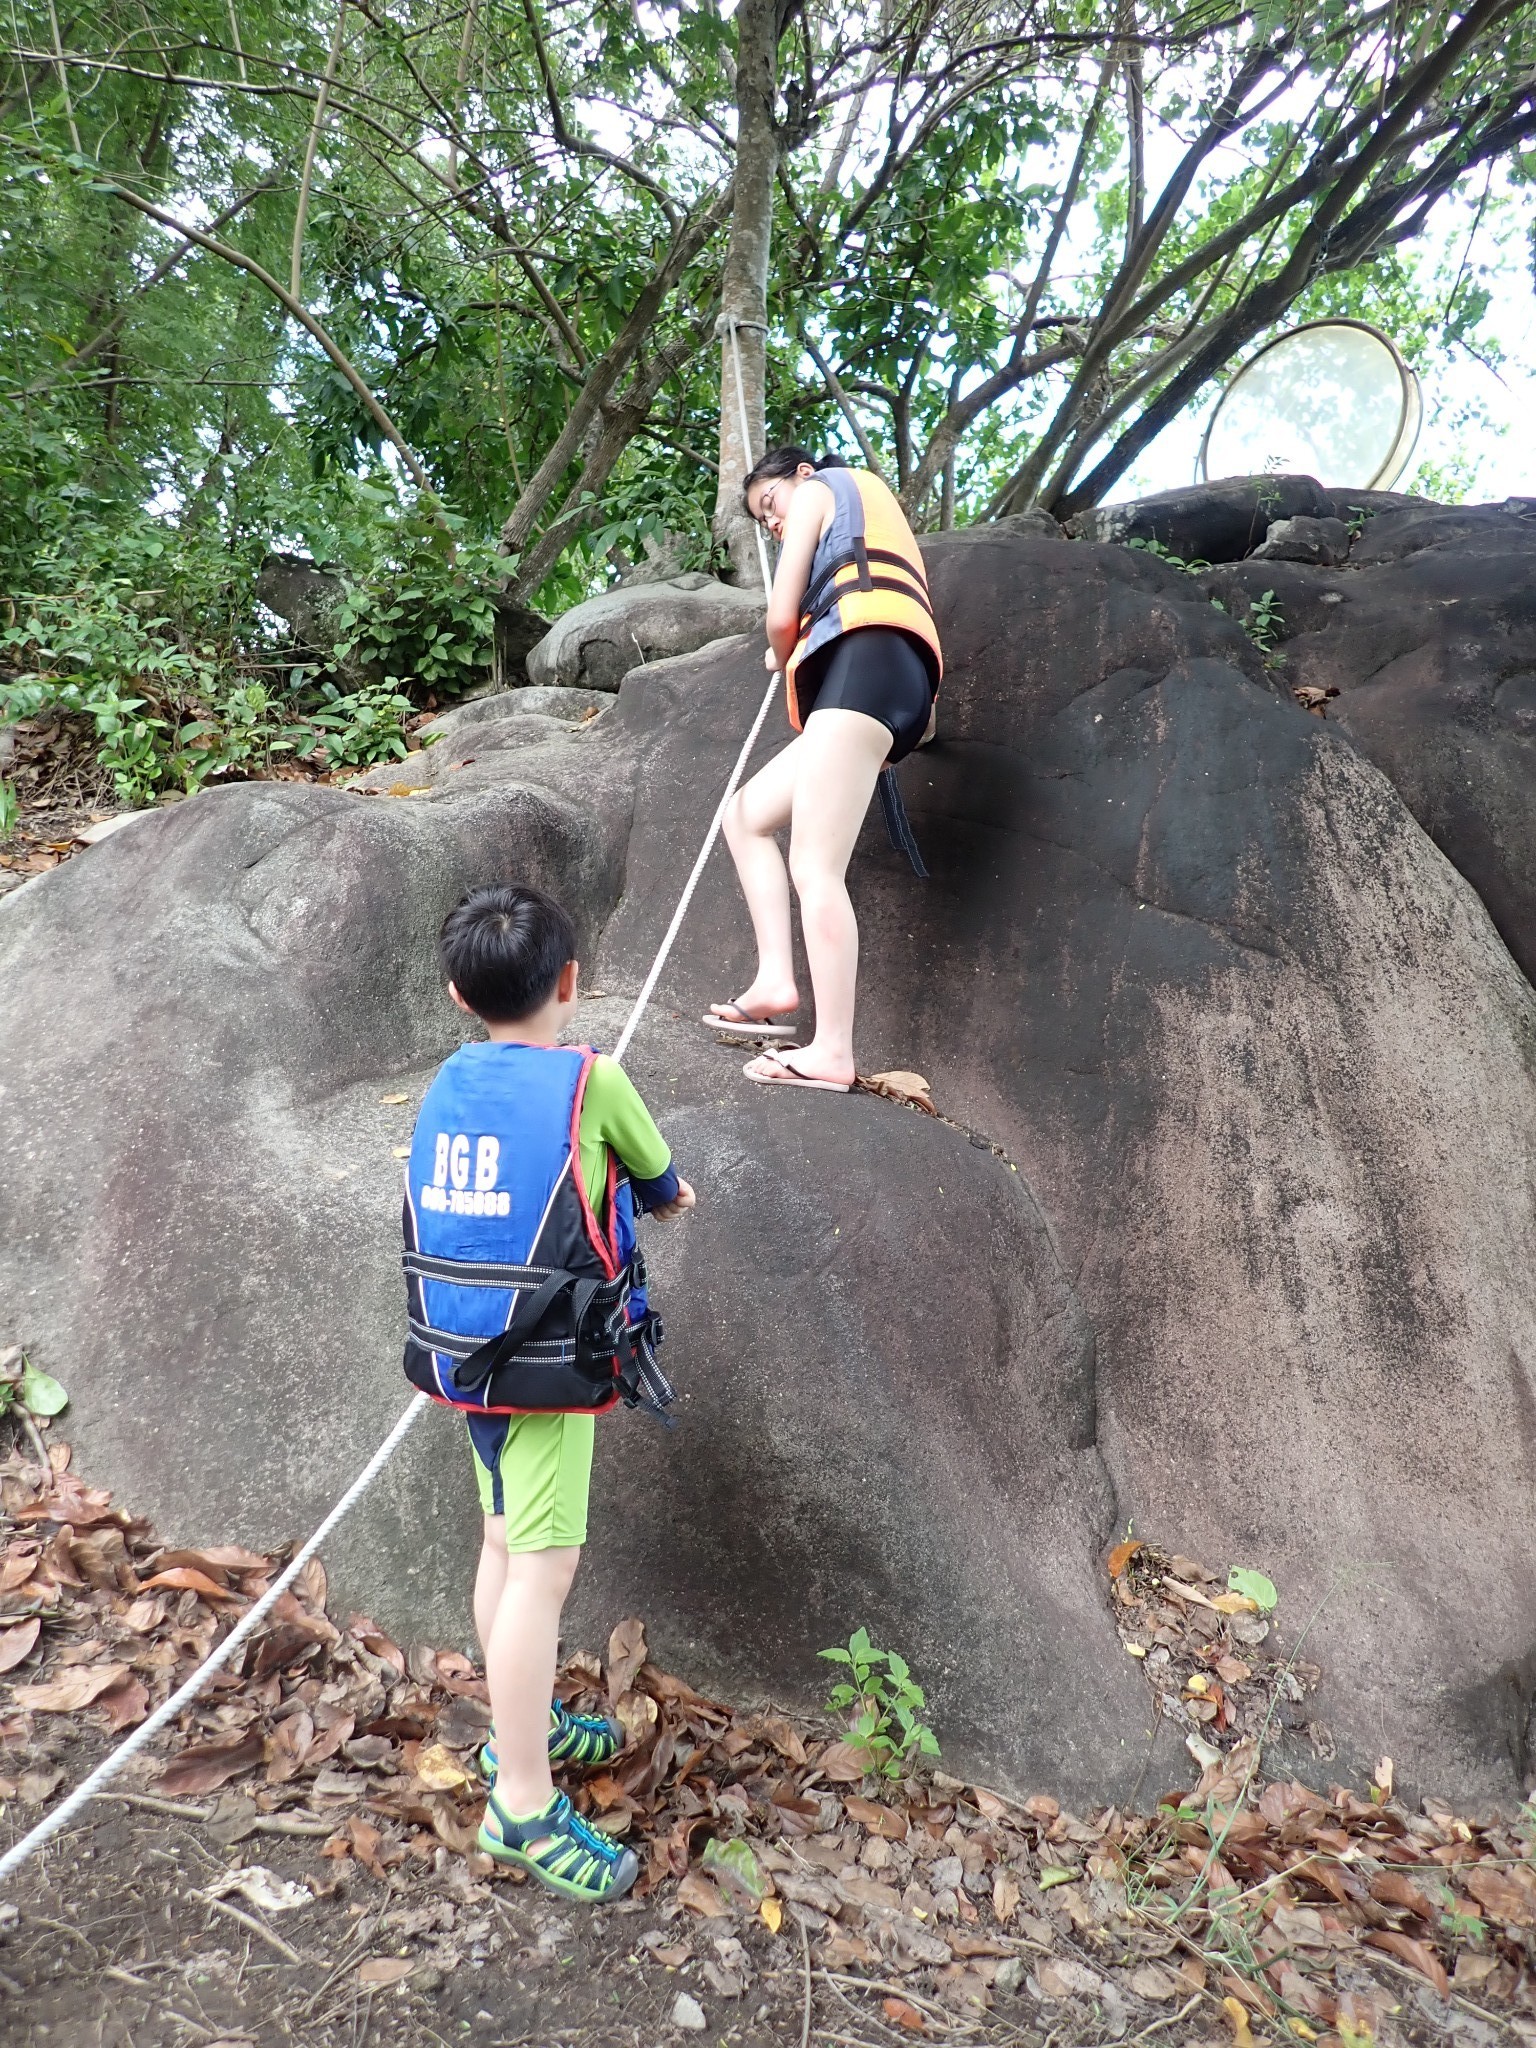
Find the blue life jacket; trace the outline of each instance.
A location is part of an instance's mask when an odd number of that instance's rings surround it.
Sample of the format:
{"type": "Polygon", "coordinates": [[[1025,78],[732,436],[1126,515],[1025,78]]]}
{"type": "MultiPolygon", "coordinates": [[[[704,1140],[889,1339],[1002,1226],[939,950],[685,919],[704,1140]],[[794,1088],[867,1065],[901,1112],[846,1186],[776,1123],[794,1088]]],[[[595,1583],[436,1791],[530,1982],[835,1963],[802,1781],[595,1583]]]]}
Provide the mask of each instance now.
{"type": "Polygon", "coordinates": [[[403,1365],[411,1383],[439,1400],[470,1411],[604,1412],[621,1399],[659,1412],[673,1397],[653,1359],[662,1326],[647,1304],[643,1263],[636,1244],[632,1191],[611,1153],[600,1214],[590,1204],[578,1149],[581,1108],[594,1050],[486,1042],[466,1045],[449,1058],[430,1085],[417,1118],[407,1172],[403,1216],[409,1333],[403,1365]]]}

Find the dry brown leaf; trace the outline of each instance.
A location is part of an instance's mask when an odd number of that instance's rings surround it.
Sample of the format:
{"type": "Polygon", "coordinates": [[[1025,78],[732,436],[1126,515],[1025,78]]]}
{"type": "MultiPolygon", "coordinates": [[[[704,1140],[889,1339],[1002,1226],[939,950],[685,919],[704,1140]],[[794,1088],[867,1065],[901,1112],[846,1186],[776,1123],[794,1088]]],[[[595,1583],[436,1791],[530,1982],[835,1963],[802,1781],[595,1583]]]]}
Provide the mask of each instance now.
{"type": "Polygon", "coordinates": [[[858,1823],[871,1833],[892,1841],[904,1841],[908,1833],[908,1823],[905,1816],[893,1808],[858,1796],[850,1796],[844,1802],[844,1810],[849,1819],[858,1823]]]}
{"type": "Polygon", "coordinates": [[[262,1735],[251,1730],[236,1742],[216,1743],[189,1750],[174,1758],[155,1783],[155,1789],[167,1796],[194,1796],[215,1789],[262,1761],[265,1747],[262,1735]]]}
{"type": "Polygon", "coordinates": [[[1132,1972],[1129,1980],[1131,1989],[1136,1996],[1155,2002],[1170,2001],[1180,1990],[1180,1982],[1171,1970],[1155,1962],[1139,1964],[1132,1972]]]}
{"type": "Polygon", "coordinates": [[[447,1791],[469,1782],[468,1775],[448,1748],[440,1742],[422,1750],[418,1755],[415,1768],[418,1779],[430,1789],[447,1791]]]}
{"type": "Polygon", "coordinates": [[[388,1874],[378,1857],[383,1838],[381,1829],[353,1814],[346,1822],[346,1831],[352,1855],[373,1875],[382,1879],[388,1874]]]}
{"type": "Polygon", "coordinates": [[[104,1693],[130,1676],[130,1667],[122,1662],[76,1667],[49,1681],[15,1688],[14,1699],[17,1706],[36,1712],[76,1712],[95,1701],[104,1693]]]}
{"type": "Polygon", "coordinates": [[[677,1894],[678,1901],[686,1908],[702,1916],[712,1918],[731,1917],[731,1908],[717,1886],[700,1871],[690,1870],[682,1877],[677,1894]]]}
{"type": "Polygon", "coordinates": [[[1482,1865],[1461,1868],[1458,1874],[1467,1891],[1494,1917],[1513,1927],[1536,1927],[1536,1881],[1523,1870],[1507,1873],[1482,1865]]]}
{"type": "Polygon", "coordinates": [[[149,1697],[147,1689],[139,1679],[131,1678],[100,1696],[94,1705],[106,1714],[109,1730],[118,1732],[136,1725],[147,1717],[149,1709],[149,1697]]]}
{"type": "Polygon", "coordinates": [[[12,1591],[26,1583],[32,1576],[37,1563],[38,1551],[36,1544],[28,1544],[8,1555],[0,1571],[0,1594],[12,1591]]]}
{"type": "Polygon", "coordinates": [[[829,1783],[853,1783],[861,1781],[869,1772],[869,1753],[846,1742],[837,1742],[828,1746],[818,1759],[818,1767],[829,1783]]]}
{"type": "Polygon", "coordinates": [[[0,1673],[8,1671],[19,1665],[35,1646],[41,1631],[41,1619],[36,1615],[13,1627],[0,1631],[0,1673]]]}
{"type": "Polygon", "coordinates": [[[119,1617],[124,1626],[136,1634],[150,1634],[163,1623],[167,1610],[165,1600],[159,1596],[152,1595],[135,1599],[119,1617]]]}
{"type": "Polygon", "coordinates": [[[647,1656],[643,1623],[637,1618],[631,1617],[619,1622],[613,1630],[608,1643],[608,1693],[610,1704],[616,1707],[620,1699],[631,1690],[647,1656]]]}
{"type": "Polygon", "coordinates": [[[1000,1925],[1007,1926],[1012,1920],[1021,1902],[1022,1893],[1019,1879],[1010,1868],[1001,1865],[994,1875],[992,1897],[994,1915],[1000,1925]]]}
{"type": "Polygon", "coordinates": [[[921,2012],[904,1998],[895,1995],[885,1997],[882,2002],[882,2010],[888,2020],[908,2031],[918,2034],[926,2034],[928,2030],[926,2022],[921,2012]]]}
{"type": "Polygon", "coordinates": [[[1136,1539],[1128,1539],[1116,1545],[1109,1554],[1107,1565],[1109,1575],[1112,1580],[1117,1580],[1122,1576],[1134,1555],[1143,1548],[1141,1541],[1136,1539]]]}
{"type": "Polygon", "coordinates": [[[1372,1879],[1369,1886],[1371,1896],[1380,1903],[1405,1909],[1427,1920],[1434,1918],[1434,1908],[1423,1890],[1405,1875],[1397,1870],[1385,1869],[1372,1879]]]}
{"type": "Polygon", "coordinates": [[[931,1085],[925,1076],[909,1070],[885,1070],[866,1078],[860,1076],[860,1086],[864,1089],[900,1103],[914,1106],[930,1114],[937,1114],[931,1098],[931,1085]]]}
{"type": "Polygon", "coordinates": [[[228,1602],[240,1598],[203,1572],[193,1566],[175,1566],[142,1581],[142,1590],[148,1591],[160,1587],[194,1591],[201,1598],[217,1602],[228,1602]]]}
{"type": "Polygon", "coordinates": [[[1443,1997],[1449,1993],[1449,1976],[1429,1945],[1400,1933],[1373,1929],[1363,1936],[1365,1943],[1389,1952],[1421,1973],[1443,1997]]]}
{"type": "Polygon", "coordinates": [[[657,1725],[658,1717],[657,1702],[649,1694],[631,1690],[621,1696],[614,1707],[614,1715],[623,1729],[629,1746],[639,1746],[646,1742],[657,1725]]]}
{"type": "Polygon", "coordinates": [[[761,1717],[762,1733],[780,1755],[795,1766],[803,1766],[807,1760],[804,1742],[783,1715],[769,1713],[761,1717]]]}
{"type": "Polygon", "coordinates": [[[410,1958],[390,1957],[375,1957],[364,1961],[358,1968],[357,1976],[360,1983],[374,1987],[388,1987],[402,1982],[411,1972],[415,1965],[410,1958]]]}

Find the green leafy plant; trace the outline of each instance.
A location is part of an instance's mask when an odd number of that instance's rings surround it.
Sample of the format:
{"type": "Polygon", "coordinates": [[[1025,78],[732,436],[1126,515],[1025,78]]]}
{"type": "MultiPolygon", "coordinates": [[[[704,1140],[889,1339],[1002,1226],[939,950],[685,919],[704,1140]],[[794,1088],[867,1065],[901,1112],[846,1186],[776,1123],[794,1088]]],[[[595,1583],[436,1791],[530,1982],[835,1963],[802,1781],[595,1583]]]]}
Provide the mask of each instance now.
{"type": "MultiPolygon", "coordinates": [[[[431,519],[417,509],[371,535],[370,559],[348,566],[345,591],[335,613],[337,659],[369,670],[396,691],[407,680],[442,697],[456,697],[490,673],[496,616],[491,591],[507,564],[489,544],[464,541],[462,520],[431,519]]],[[[385,494],[366,484],[353,484],[353,491],[385,494]]]]}
{"type": "Polygon", "coordinates": [[[1131,550],[1147,553],[1156,559],[1191,575],[1199,573],[1211,567],[1210,562],[1203,558],[1184,558],[1154,537],[1131,539],[1124,544],[1131,550]]]}
{"type": "Polygon", "coordinates": [[[847,1646],[820,1650],[819,1657],[848,1668],[849,1677],[834,1686],[827,1703],[831,1712],[852,1712],[846,1739],[850,1747],[865,1754],[871,1774],[897,1778],[916,1755],[939,1756],[940,1748],[932,1729],[916,1717],[927,1706],[924,1691],[912,1678],[908,1664],[897,1652],[875,1648],[862,1626],[851,1635],[847,1646]]]}
{"type": "Polygon", "coordinates": [[[0,1417],[18,1408],[33,1417],[51,1417],[61,1413],[68,1403],[68,1395],[61,1383],[32,1365],[18,1346],[13,1348],[0,1357],[0,1417]]]}
{"type": "Polygon", "coordinates": [[[1273,654],[1278,637],[1284,626],[1283,610],[1272,589],[1264,592],[1251,603],[1244,629],[1255,646],[1267,657],[1273,654]]]}
{"type": "Polygon", "coordinates": [[[0,839],[6,838],[15,830],[19,813],[19,804],[14,784],[0,777],[0,839]]]}

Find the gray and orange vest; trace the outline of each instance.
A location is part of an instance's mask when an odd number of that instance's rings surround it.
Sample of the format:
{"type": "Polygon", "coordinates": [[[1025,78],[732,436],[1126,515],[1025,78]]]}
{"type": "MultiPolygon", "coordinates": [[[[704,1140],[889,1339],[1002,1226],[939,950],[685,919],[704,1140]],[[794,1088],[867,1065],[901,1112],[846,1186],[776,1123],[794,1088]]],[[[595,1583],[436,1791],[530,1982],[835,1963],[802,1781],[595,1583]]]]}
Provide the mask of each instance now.
{"type": "Polygon", "coordinates": [[[922,559],[917,542],[894,494],[871,472],[839,467],[818,471],[815,480],[831,490],[836,510],[815,551],[802,604],[798,641],[785,666],[788,716],[795,731],[803,727],[795,678],[804,659],[843,634],[868,626],[896,627],[919,639],[932,652],[935,681],[942,675],[942,656],[922,559]]]}

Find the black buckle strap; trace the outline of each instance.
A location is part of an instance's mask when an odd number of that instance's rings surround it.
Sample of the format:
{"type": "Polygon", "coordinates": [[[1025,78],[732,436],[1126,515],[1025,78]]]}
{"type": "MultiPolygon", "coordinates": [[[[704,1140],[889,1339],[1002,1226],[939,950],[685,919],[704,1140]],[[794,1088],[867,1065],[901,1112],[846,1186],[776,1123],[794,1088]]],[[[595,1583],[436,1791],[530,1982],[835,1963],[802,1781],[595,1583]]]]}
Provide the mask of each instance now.
{"type": "Polygon", "coordinates": [[[408,1249],[402,1254],[402,1267],[407,1274],[437,1280],[456,1285],[518,1290],[539,1285],[552,1269],[519,1265],[465,1261],[434,1256],[408,1249]]]}
{"type": "Polygon", "coordinates": [[[877,788],[890,842],[894,849],[906,855],[916,876],[925,880],[929,875],[916,842],[893,767],[886,765],[877,778],[877,788]]]}
{"type": "Polygon", "coordinates": [[[885,590],[901,595],[920,607],[930,619],[934,618],[933,608],[925,589],[885,575],[871,575],[867,585],[846,585],[830,590],[818,604],[800,619],[799,633],[802,638],[845,597],[853,595],[856,589],[861,593],[866,590],[885,590]]]}

